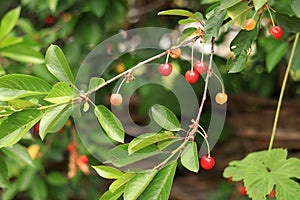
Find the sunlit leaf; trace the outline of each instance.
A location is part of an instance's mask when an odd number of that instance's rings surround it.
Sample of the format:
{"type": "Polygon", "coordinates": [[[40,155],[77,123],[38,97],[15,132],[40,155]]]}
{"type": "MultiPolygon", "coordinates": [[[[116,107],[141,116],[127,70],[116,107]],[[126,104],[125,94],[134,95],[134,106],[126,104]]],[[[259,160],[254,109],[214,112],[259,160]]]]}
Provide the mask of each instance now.
{"type": "Polygon", "coordinates": [[[181,158],[181,162],[184,167],[193,172],[196,172],[196,174],[199,170],[199,158],[198,153],[197,146],[196,142],[193,142],[188,144],[182,153],[181,158]]]}
{"type": "Polygon", "coordinates": [[[158,171],[156,170],[147,170],[137,173],[136,174],[126,185],[124,193],[124,199],[127,200],[136,200],[142,193],[150,183],[158,171]]]}
{"type": "Polygon", "coordinates": [[[8,74],[10,75],[5,75],[0,77],[0,100],[3,101],[9,101],[14,99],[19,98],[30,96],[43,95],[47,94],[51,89],[51,85],[42,79],[33,76],[22,74],[8,74]]]}
{"type": "Polygon", "coordinates": [[[45,100],[50,102],[52,103],[59,104],[66,103],[71,101],[73,97],[73,89],[71,85],[67,83],[63,82],[59,82],[54,85],[52,89],[49,93],[45,98],[45,100]]]}
{"type": "Polygon", "coordinates": [[[46,65],[49,71],[59,80],[63,82],[70,83],[74,83],[74,78],[70,68],[67,60],[62,50],[56,45],[51,45],[47,50],[45,57],[46,61],[46,65]]]}
{"type": "Polygon", "coordinates": [[[121,171],[115,168],[108,166],[103,165],[99,166],[92,166],[99,175],[104,178],[109,179],[118,179],[124,174],[121,171]]]}
{"type": "Polygon", "coordinates": [[[94,112],[100,124],[110,138],[118,142],[124,143],[124,139],[125,135],[123,127],[121,123],[116,117],[113,113],[104,106],[102,105],[98,105],[100,106],[95,107],[94,112]]]}
{"type": "Polygon", "coordinates": [[[2,18],[0,28],[0,40],[5,37],[8,33],[10,33],[15,26],[19,17],[21,9],[20,5],[19,7],[16,8],[10,11],[2,18]]]}
{"type": "Polygon", "coordinates": [[[191,12],[186,10],[180,9],[173,9],[169,10],[161,11],[157,14],[160,15],[171,15],[182,16],[194,18],[196,19],[197,17],[191,12]]]}
{"type": "Polygon", "coordinates": [[[170,194],[171,188],[176,170],[177,165],[177,161],[173,161],[160,170],[159,171],[155,176],[151,182],[139,198],[141,199],[154,200],[164,200],[168,199],[170,194]]]}
{"type": "Polygon", "coordinates": [[[136,174],[132,172],[128,172],[124,174],[119,178],[112,183],[109,187],[109,191],[113,192],[113,193],[117,191],[120,188],[124,186],[134,177],[135,177],[136,174]]]}
{"type": "Polygon", "coordinates": [[[163,128],[167,130],[174,131],[179,131],[180,129],[180,123],[177,118],[175,114],[170,110],[164,106],[156,104],[157,105],[152,106],[151,109],[151,114],[155,122],[163,128]]]}
{"type": "Polygon", "coordinates": [[[129,143],[128,150],[129,154],[131,154],[150,145],[158,142],[161,141],[174,138],[174,134],[172,132],[168,131],[163,131],[165,132],[156,133],[152,133],[140,135],[139,137],[135,138],[129,143]]]}

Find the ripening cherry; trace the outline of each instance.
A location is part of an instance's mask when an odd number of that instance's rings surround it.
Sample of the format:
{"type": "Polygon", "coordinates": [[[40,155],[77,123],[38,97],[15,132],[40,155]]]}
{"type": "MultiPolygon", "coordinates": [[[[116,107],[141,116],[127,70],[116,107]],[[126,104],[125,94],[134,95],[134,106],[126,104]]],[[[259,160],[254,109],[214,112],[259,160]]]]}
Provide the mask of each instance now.
{"type": "Polygon", "coordinates": [[[197,60],[194,64],[194,68],[196,69],[199,74],[201,74],[205,73],[207,69],[207,65],[205,61],[197,60]]]}
{"type": "Polygon", "coordinates": [[[256,26],[256,21],[252,18],[245,20],[244,24],[244,28],[248,31],[249,31],[253,30],[256,26]]]}
{"type": "Polygon", "coordinates": [[[169,56],[175,59],[178,58],[181,54],[181,49],[179,48],[175,48],[177,49],[173,49],[171,50],[169,55],[171,55],[169,56]]]}
{"type": "Polygon", "coordinates": [[[239,187],[238,190],[240,194],[240,195],[245,196],[247,196],[247,192],[246,187],[242,185],[242,186],[239,187]]]}
{"type": "Polygon", "coordinates": [[[48,27],[49,26],[53,25],[55,20],[54,16],[50,15],[48,15],[45,19],[45,23],[48,27]]]}
{"type": "Polygon", "coordinates": [[[85,155],[82,155],[78,157],[78,160],[86,164],[90,163],[89,162],[89,158],[85,155]]]}
{"type": "Polygon", "coordinates": [[[64,131],[64,127],[61,128],[56,132],[61,133],[64,131]]]}
{"type": "Polygon", "coordinates": [[[67,149],[69,153],[75,152],[76,150],[76,144],[73,142],[72,142],[68,144],[67,149]]]}
{"type": "Polygon", "coordinates": [[[273,26],[270,28],[270,32],[275,39],[279,39],[282,38],[283,33],[282,32],[282,28],[279,26],[273,26]]]}
{"type": "Polygon", "coordinates": [[[34,126],[34,131],[35,133],[39,133],[40,129],[40,122],[37,122],[34,126]]]}
{"type": "Polygon", "coordinates": [[[212,169],[214,167],[215,163],[215,161],[213,157],[209,156],[205,155],[207,156],[203,156],[200,161],[200,164],[203,169],[208,170],[212,169]]]}
{"type": "Polygon", "coordinates": [[[115,106],[117,106],[121,105],[123,98],[122,100],[122,95],[121,94],[117,94],[115,93],[111,95],[110,99],[110,103],[115,106]]]}
{"type": "Polygon", "coordinates": [[[199,73],[197,71],[193,71],[189,70],[185,73],[185,79],[190,83],[196,83],[198,81],[199,77],[199,73]]]}
{"type": "Polygon", "coordinates": [[[215,99],[216,103],[222,105],[226,103],[228,99],[228,98],[227,94],[222,92],[223,93],[217,93],[215,97],[215,99]]]}
{"type": "Polygon", "coordinates": [[[273,189],[268,196],[271,198],[274,198],[276,195],[276,191],[273,189]]]}
{"type": "Polygon", "coordinates": [[[165,76],[169,76],[167,75],[171,74],[172,70],[172,65],[169,63],[164,63],[166,64],[162,64],[158,67],[158,71],[160,75],[165,76]]]}

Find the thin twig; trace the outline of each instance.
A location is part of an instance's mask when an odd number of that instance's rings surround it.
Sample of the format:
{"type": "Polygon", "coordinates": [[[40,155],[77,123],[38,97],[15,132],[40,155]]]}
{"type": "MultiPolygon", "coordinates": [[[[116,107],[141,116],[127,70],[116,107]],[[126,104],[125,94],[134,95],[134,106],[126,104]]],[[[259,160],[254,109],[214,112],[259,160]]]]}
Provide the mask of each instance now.
{"type": "Polygon", "coordinates": [[[211,51],[209,65],[207,71],[205,82],[204,90],[202,99],[197,116],[195,121],[197,122],[195,123],[199,123],[200,117],[203,109],[207,94],[209,79],[211,75],[212,70],[212,66],[214,50],[214,43],[215,39],[216,38],[212,37],[211,42],[211,51]]]}

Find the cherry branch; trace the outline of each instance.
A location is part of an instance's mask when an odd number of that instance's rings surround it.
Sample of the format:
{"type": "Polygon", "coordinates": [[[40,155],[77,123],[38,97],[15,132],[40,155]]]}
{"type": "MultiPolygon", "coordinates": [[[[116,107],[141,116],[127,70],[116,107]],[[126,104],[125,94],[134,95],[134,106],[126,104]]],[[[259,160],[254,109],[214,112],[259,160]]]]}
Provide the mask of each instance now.
{"type": "Polygon", "coordinates": [[[158,54],[143,61],[138,63],[138,64],[127,70],[108,80],[104,83],[100,85],[94,89],[85,93],[85,97],[86,95],[88,97],[90,94],[95,92],[113,82],[124,76],[129,75],[135,70],[148,63],[154,60],[158,59],[163,56],[167,54],[168,54],[169,51],[172,50],[185,46],[191,43],[197,41],[195,40],[199,39],[199,36],[196,36],[192,38],[183,42],[179,45],[175,46],[172,46],[170,49],[158,54]]]}

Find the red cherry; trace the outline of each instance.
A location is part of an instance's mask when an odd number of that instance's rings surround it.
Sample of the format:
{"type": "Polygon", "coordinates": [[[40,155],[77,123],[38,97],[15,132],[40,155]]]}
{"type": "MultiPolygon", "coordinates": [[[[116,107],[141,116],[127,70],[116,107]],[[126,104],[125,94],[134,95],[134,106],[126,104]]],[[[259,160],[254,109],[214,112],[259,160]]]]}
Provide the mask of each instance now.
{"type": "Polygon", "coordinates": [[[194,68],[199,72],[197,73],[201,74],[205,73],[207,69],[207,65],[205,61],[198,60],[194,63],[194,68]]]}
{"type": "Polygon", "coordinates": [[[53,16],[52,15],[48,15],[45,19],[45,24],[49,26],[51,26],[54,22],[55,20],[53,16]]]}
{"type": "Polygon", "coordinates": [[[282,32],[282,28],[279,26],[272,26],[270,29],[270,33],[272,34],[275,39],[279,39],[282,38],[282,34],[283,36],[282,32]]]}
{"type": "Polygon", "coordinates": [[[274,198],[276,195],[276,191],[273,189],[268,196],[271,198],[274,198]]]}
{"type": "Polygon", "coordinates": [[[230,182],[234,181],[232,179],[234,178],[232,176],[226,179],[230,182]]]}
{"type": "Polygon", "coordinates": [[[40,122],[37,122],[34,126],[34,131],[35,133],[39,133],[40,127],[40,122]]]}
{"type": "Polygon", "coordinates": [[[199,77],[199,73],[197,71],[193,71],[189,70],[185,73],[185,79],[190,83],[196,83],[198,81],[199,77]]]}
{"type": "Polygon", "coordinates": [[[115,94],[117,93],[113,94],[112,94],[110,98],[110,103],[115,106],[117,106],[121,105],[122,101],[123,101],[122,96],[121,94],[115,94]]]}
{"type": "Polygon", "coordinates": [[[68,144],[67,149],[69,153],[75,152],[76,150],[76,144],[73,142],[72,142],[68,144]]]}
{"type": "Polygon", "coordinates": [[[207,156],[203,156],[200,161],[200,164],[203,169],[208,170],[212,169],[214,167],[215,163],[215,162],[214,158],[210,156],[211,157],[207,156]]]}
{"type": "Polygon", "coordinates": [[[245,187],[246,186],[240,186],[238,189],[238,190],[240,194],[240,195],[245,196],[247,196],[247,191],[245,187]]]}
{"type": "Polygon", "coordinates": [[[64,131],[64,127],[61,128],[56,132],[61,133],[64,131]]]}
{"type": "Polygon", "coordinates": [[[164,63],[166,64],[161,64],[158,68],[158,73],[159,71],[160,75],[165,76],[169,76],[167,75],[171,74],[172,70],[172,65],[169,63],[164,63]]]}
{"type": "Polygon", "coordinates": [[[85,155],[81,155],[81,157],[80,155],[78,159],[82,162],[86,164],[90,163],[89,162],[89,158],[85,155]]]}

